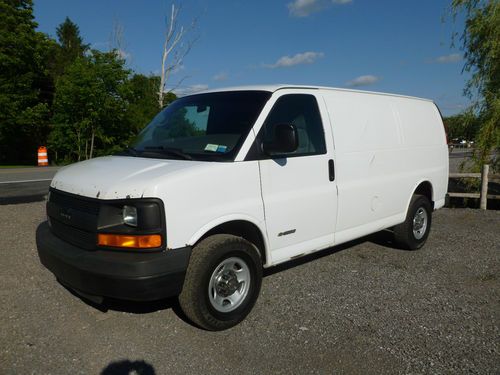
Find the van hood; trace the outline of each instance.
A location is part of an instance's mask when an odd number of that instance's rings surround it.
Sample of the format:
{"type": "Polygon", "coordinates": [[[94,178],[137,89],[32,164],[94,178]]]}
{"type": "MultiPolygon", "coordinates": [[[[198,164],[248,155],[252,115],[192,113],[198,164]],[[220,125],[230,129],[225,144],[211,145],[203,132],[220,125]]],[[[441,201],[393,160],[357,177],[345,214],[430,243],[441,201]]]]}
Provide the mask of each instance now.
{"type": "Polygon", "coordinates": [[[108,156],[88,160],[67,166],[58,171],[51,182],[51,187],[63,191],[87,197],[106,199],[117,199],[151,197],[155,197],[158,185],[165,182],[165,178],[207,167],[213,163],[185,160],[170,160],[123,156],[108,156]]]}

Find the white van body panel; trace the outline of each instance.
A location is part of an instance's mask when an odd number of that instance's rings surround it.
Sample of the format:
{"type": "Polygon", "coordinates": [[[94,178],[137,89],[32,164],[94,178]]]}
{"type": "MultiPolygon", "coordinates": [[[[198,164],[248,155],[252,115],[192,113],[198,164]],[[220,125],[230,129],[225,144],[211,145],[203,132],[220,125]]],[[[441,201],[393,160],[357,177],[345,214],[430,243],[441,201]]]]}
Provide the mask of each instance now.
{"type": "Polygon", "coordinates": [[[258,162],[237,162],[231,163],[205,162],[205,168],[199,169],[194,173],[180,174],[166,181],[157,192],[157,196],[163,200],[165,205],[167,233],[167,247],[176,248],[194,244],[206,233],[218,225],[231,221],[238,220],[247,221],[257,226],[265,238],[264,210],[260,190],[260,182],[258,162]]]}
{"type": "Polygon", "coordinates": [[[448,153],[445,138],[444,128],[438,110],[432,102],[425,100],[367,93],[332,90],[323,90],[323,94],[329,111],[336,153],[336,168],[338,192],[338,215],[336,231],[336,244],[344,242],[400,223],[404,221],[411,196],[420,183],[426,181],[430,182],[433,188],[433,201],[444,201],[448,179],[448,153]]]}
{"type": "Polygon", "coordinates": [[[272,264],[277,264],[296,256],[305,254],[312,251],[333,246],[336,215],[337,195],[336,184],[328,180],[328,160],[334,158],[334,151],[331,139],[331,129],[328,125],[328,114],[321,96],[318,90],[298,89],[283,89],[274,93],[264,108],[254,127],[254,133],[258,134],[268,115],[277,101],[283,96],[297,94],[307,94],[315,97],[323,124],[326,140],[326,154],[261,160],[259,162],[262,194],[265,210],[267,234],[267,240],[270,246],[270,260],[272,264]],[[290,231],[294,233],[285,234],[290,231]]]}
{"type": "Polygon", "coordinates": [[[75,194],[93,198],[108,199],[119,199],[130,198],[153,197],[157,190],[157,185],[162,183],[174,174],[189,171],[193,173],[196,169],[206,166],[206,163],[180,160],[172,160],[116,156],[107,156],[87,160],[64,167],[59,170],[51,182],[51,187],[75,194]]]}
{"type": "Polygon", "coordinates": [[[52,188],[83,196],[104,200],[149,197],[162,199],[165,207],[166,223],[166,243],[168,249],[192,246],[209,231],[221,224],[241,220],[253,224],[261,233],[265,247],[266,266],[274,265],[295,257],[348,241],[395,225],[403,222],[413,193],[422,181],[432,185],[432,199],[435,209],[443,207],[448,181],[448,154],[441,117],[435,105],[431,101],[394,95],[317,87],[283,86],[277,85],[214,90],[219,91],[248,90],[264,90],[273,92],[233,162],[214,162],[117,156],[96,158],[60,169],[51,183],[52,188]],[[327,154],[282,159],[246,160],[246,156],[267,116],[278,99],[287,94],[308,94],[316,97],[324,129],[327,154]],[[331,158],[335,163],[335,181],[329,181],[328,162],[331,158]],[[296,229],[292,235],[280,235],[280,233],[296,229]]]}

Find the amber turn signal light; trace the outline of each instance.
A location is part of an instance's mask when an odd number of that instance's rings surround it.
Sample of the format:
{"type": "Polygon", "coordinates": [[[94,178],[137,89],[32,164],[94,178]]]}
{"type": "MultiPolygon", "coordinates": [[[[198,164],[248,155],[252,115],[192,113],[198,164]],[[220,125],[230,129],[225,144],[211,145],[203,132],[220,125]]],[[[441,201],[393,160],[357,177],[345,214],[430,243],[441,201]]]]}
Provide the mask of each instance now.
{"type": "Polygon", "coordinates": [[[161,246],[162,240],[161,235],[157,234],[149,235],[132,235],[110,234],[98,234],[98,245],[101,246],[144,249],[145,248],[156,248],[161,246]]]}

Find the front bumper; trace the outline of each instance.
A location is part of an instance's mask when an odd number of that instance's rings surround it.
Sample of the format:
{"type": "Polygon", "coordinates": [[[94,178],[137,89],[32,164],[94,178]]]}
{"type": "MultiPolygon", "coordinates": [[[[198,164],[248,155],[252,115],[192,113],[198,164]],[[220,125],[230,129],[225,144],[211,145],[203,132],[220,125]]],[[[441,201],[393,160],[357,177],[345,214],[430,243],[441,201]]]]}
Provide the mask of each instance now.
{"type": "Polygon", "coordinates": [[[36,236],[38,252],[41,263],[52,272],[61,283],[75,290],[89,295],[139,301],[150,301],[178,295],[181,291],[191,252],[191,247],[180,248],[156,253],[138,253],[103,250],[88,251],[66,242],[57,237],[51,232],[47,222],[43,222],[37,229],[36,236]]]}

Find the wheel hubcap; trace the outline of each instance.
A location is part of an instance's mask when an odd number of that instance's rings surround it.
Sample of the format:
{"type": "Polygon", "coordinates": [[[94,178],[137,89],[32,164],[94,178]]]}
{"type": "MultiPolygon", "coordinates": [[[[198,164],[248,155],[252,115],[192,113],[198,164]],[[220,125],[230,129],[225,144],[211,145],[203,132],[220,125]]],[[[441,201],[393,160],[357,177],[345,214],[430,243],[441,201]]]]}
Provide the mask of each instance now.
{"type": "Polygon", "coordinates": [[[414,216],[413,221],[413,234],[416,239],[419,240],[424,236],[426,232],[428,219],[427,212],[423,207],[419,207],[421,208],[418,208],[414,216]]]}
{"type": "Polygon", "coordinates": [[[250,270],[246,262],[239,258],[233,257],[224,260],[216,267],[210,279],[208,291],[210,303],[217,311],[224,312],[229,312],[234,310],[240,306],[247,296],[250,284],[250,270]]]}
{"type": "Polygon", "coordinates": [[[230,270],[221,274],[216,277],[215,288],[216,293],[223,297],[227,297],[233,294],[238,289],[240,285],[237,279],[236,272],[230,270]]]}

